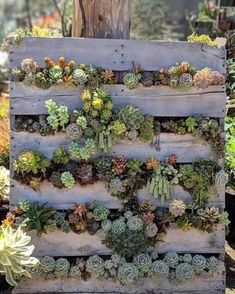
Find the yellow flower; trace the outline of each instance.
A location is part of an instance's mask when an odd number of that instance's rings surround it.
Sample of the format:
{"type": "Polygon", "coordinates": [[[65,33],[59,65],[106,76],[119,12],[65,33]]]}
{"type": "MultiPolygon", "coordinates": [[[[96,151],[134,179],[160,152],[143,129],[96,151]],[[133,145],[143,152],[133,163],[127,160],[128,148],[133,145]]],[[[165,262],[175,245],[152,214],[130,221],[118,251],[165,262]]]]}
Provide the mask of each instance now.
{"type": "Polygon", "coordinates": [[[98,98],[95,98],[92,102],[92,107],[93,105],[94,109],[99,110],[101,110],[103,106],[103,102],[102,99],[98,98]]]}

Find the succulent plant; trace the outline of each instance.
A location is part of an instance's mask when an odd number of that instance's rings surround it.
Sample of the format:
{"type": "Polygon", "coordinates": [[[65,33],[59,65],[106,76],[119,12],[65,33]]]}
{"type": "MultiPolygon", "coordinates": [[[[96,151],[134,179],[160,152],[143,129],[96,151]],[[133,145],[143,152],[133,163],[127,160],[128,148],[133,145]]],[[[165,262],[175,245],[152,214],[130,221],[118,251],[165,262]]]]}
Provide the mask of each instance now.
{"type": "Polygon", "coordinates": [[[126,189],[122,181],[121,181],[119,177],[117,177],[113,178],[109,183],[108,186],[108,190],[111,194],[112,196],[117,197],[118,197],[118,195],[125,192],[126,190],[126,189]]]}
{"type": "Polygon", "coordinates": [[[56,277],[62,277],[67,275],[70,267],[70,265],[69,261],[65,258],[60,258],[56,260],[55,265],[55,269],[54,274],[55,272],[56,277]]]}
{"type": "Polygon", "coordinates": [[[163,260],[165,261],[170,268],[176,268],[177,264],[178,266],[179,261],[179,257],[177,253],[175,252],[169,251],[171,252],[167,252],[163,260]]]}
{"type": "Polygon", "coordinates": [[[79,116],[76,121],[77,125],[81,127],[83,130],[87,128],[87,120],[85,116],[79,116]]]}
{"type": "Polygon", "coordinates": [[[22,59],[21,66],[21,70],[25,72],[27,74],[32,74],[36,73],[38,66],[36,62],[32,59],[24,59],[23,61],[22,59]]]}
{"type": "Polygon", "coordinates": [[[151,157],[147,159],[146,162],[146,168],[150,170],[152,169],[153,170],[157,169],[158,167],[159,169],[160,163],[156,158],[151,157]]]}
{"type": "Polygon", "coordinates": [[[83,163],[78,169],[78,171],[77,178],[81,181],[79,182],[83,185],[89,184],[92,184],[94,180],[93,177],[93,166],[91,164],[87,164],[83,163]]]}
{"type": "Polygon", "coordinates": [[[83,69],[75,69],[72,73],[73,81],[75,85],[83,85],[88,81],[88,77],[86,73],[83,69]]]}
{"type": "Polygon", "coordinates": [[[78,140],[82,135],[83,134],[82,129],[79,125],[75,123],[72,123],[68,125],[66,129],[66,133],[69,138],[69,139],[74,140],[78,140]]]}
{"type": "Polygon", "coordinates": [[[188,117],[185,122],[185,123],[187,127],[189,133],[190,131],[190,133],[194,131],[196,126],[197,126],[197,122],[196,118],[192,117],[188,117]]]}
{"type": "Polygon", "coordinates": [[[176,278],[181,281],[185,281],[190,280],[194,277],[195,271],[194,273],[194,269],[192,265],[188,263],[180,263],[180,264],[176,266],[176,271],[175,269],[176,274],[176,278]]]}
{"type": "Polygon", "coordinates": [[[151,272],[153,277],[159,279],[166,279],[169,275],[169,267],[166,262],[165,262],[162,260],[157,260],[152,263],[151,272]]]}
{"type": "Polygon", "coordinates": [[[199,273],[203,272],[207,265],[207,261],[205,257],[201,255],[195,255],[194,257],[193,255],[192,261],[191,263],[193,267],[195,272],[198,273],[199,273]]]}
{"type": "Polygon", "coordinates": [[[144,85],[142,86],[148,87],[152,86],[154,83],[154,73],[150,71],[143,71],[141,74],[141,78],[140,82],[144,85]]]}
{"type": "Polygon", "coordinates": [[[69,156],[66,150],[62,147],[59,147],[55,149],[53,153],[53,161],[58,164],[67,165],[69,162],[69,156]]]}
{"type": "Polygon", "coordinates": [[[126,224],[124,219],[120,218],[118,219],[113,221],[111,231],[113,234],[120,235],[124,232],[125,232],[126,228],[126,224]]]}
{"type": "Polygon", "coordinates": [[[140,211],[145,212],[145,213],[152,212],[154,209],[154,207],[152,203],[150,203],[152,202],[148,200],[144,200],[140,203],[139,207],[140,211]]]}
{"type": "Polygon", "coordinates": [[[55,270],[56,262],[54,258],[50,256],[45,256],[40,259],[40,266],[45,273],[49,273],[54,271],[55,270]]]}
{"type": "Polygon", "coordinates": [[[179,79],[178,75],[174,74],[173,74],[170,76],[169,85],[171,88],[175,88],[178,87],[179,83],[179,79]]]}
{"type": "Polygon", "coordinates": [[[26,269],[29,273],[32,278],[37,278],[41,276],[43,272],[41,266],[40,267],[40,262],[39,262],[33,266],[30,266],[26,267],[26,269]]]}
{"type": "Polygon", "coordinates": [[[30,209],[31,205],[29,201],[26,199],[21,199],[18,204],[21,211],[22,210],[24,212],[25,212],[30,209]]]}
{"type": "Polygon", "coordinates": [[[112,171],[117,175],[122,174],[124,171],[126,167],[127,163],[127,159],[122,156],[116,156],[112,158],[112,171]]]}
{"type": "Polygon", "coordinates": [[[184,74],[180,75],[179,80],[179,86],[185,88],[189,88],[191,87],[193,83],[193,79],[191,74],[187,73],[182,73],[184,74]]]}
{"type": "Polygon", "coordinates": [[[141,125],[139,131],[139,139],[145,143],[146,143],[152,140],[153,139],[155,134],[154,133],[153,117],[149,116],[146,116],[143,123],[141,125]]]}
{"type": "Polygon", "coordinates": [[[121,137],[125,134],[126,130],[126,127],[124,123],[119,120],[116,120],[112,122],[111,127],[112,133],[115,135],[113,136],[121,137]]]}
{"type": "Polygon", "coordinates": [[[185,203],[181,200],[175,200],[171,201],[169,206],[169,210],[172,215],[176,217],[184,215],[187,207],[185,203]]]}
{"type": "Polygon", "coordinates": [[[97,221],[102,221],[107,219],[110,212],[109,209],[106,208],[101,206],[97,206],[94,210],[93,212],[94,218],[97,221]]]}
{"type": "Polygon", "coordinates": [[[158,231],[158,227],[157,226],[155,223],[151,223],[147,225],[145,232],[148,237],[152,238],[157,235],[158,231]]]}
{"type": "Polygon", "coordinates": [[[71,188],[74,186],[75,182],[73,175],[69,172],[63,172],[61,175],[61,180],[63,184],[65,187],[70,189],[71,188]]]}
{"type": "Polygon", "coordinates": [[[194,42],[204,44],[206,44],[212,47],[217,47],[217,46],[216,42],[211,39],[209,35],[204,34],[200,35],[194,33],[192,34],[191,35],[187,37],[188,42],[194,42]]]}
{"type": "MultiPolygon", "coordinates": [[[[41,72],[37,72],[32,78],[34,79],[30,82],[31,81],[27,81],[31,83],[29,84],[35,83],[36,86],[43,89],[47,89],[50,88],[51,84],[51,81],[49,80],[45,71],[39,71],[41,72]]],[[[28,78],[28,75],[27,76],[28,78]]],[[[24,81],[25,83],[25,80],[24,81]]]]}
{"type": "Polygon", "coordinates": [[[211,84],[214,85],[224,85],[225,83],[225,76],[217,71],[211,71],[211,78],[212,80],[211,84]]]}
{"type": "Polygon", "coordinates": [[[0,229],[0,273],[5,274],[6,280],[9,284],[13,286],[17,285],[17,280],[13,277],[18,274],[27,277],[31,277],[29,273],[25,268],[29,266],[34,266],[38,263],[38,259],[34,258],[35,257],[30,257],[34,249],[33,245],[29,246],[31,238],[24,233],[20,227],[16,230],[9,226],[1,226],[0,229]]]}
{"type": "Polygon", "coordinates": [[[138,216],[133,216],[129,218],[128,217],[127,223],[127,227],[131,230],[135,231],[139,231],[143,229],[143,224],[144,226],[143,220],[138,216]]]}
{"type": "Polygon", "coordinates": [[[200,88],[204,89],[210,86],[212,82],[211,70],[207,68],[205,68],[197,72],[194,76],[193,81],[194,85],[198,88],[200,88]]]}
{"type": "Polygon", "coordinates": [[[104,275],[105,271],[104,264],[104,260],[100,257],[96,255],[89,257],[87,261],[86,262],[86,268],[87,272],[89,272],[93,278],[100,278],[104,275]]]}
{"type": "Polygon", "coordinates": [[[141,170],[142,162],[140,160],[136,159],[132,159],[128,161],[127,164],[128,169],[135,172],[141,172],[141,170]]]}
{"type": "Polygon", "coordinates": [[[137,267],[139,271],[146,273],[148,272],[152,265],[151,257],[150,256],[148,253],[142,253],[135,255],[133,258],[133,264],[137,267]]]}
{"type": "Polygon", "coordinates": [[[141,75],[139,74],[137,75],[133,73],[126,73],[123,78],[124,85],[130,89],[130,90],[138,87],[139,81],[140,83],[141,75]]]}
{"type": "Polygon", "coordinates": [[[23,175],[26,173],[31,173],[36,174],[39,172],[43,172],[41,173],[45,174],[46,170],[49,166],[49,161],[46,157],[39,153],[34,151],[25,151],[27,152],[22,152],[14,162],[13,165],[16,172],[21,174],[23,175]]]}
{"type": "Polygon", "coordinates": [[[96,145],[95,144],[95,140],[93,139],[88,138],[85,142],[85,146],[84,147],[80,147],[77,143],[73,142],[70,143],[69,148],[69,152],[72,158],[76,159],[80,159],[87,160],[91,157],[91,155],[95,153],[95,149],[96,145]]]}
{"type": "Polygon", "coordinates": [[[72,265],[69,271],[69,274],[71,278],[77,279],[81,278],[82,273],[81,272],[79,265],[74,265],[73,267],[72,265]]]}
{"type": "Polygon", "coordinates": [[[118,272],[117,276],[120,282],[125,285],[130,285],[134,283],[138,280],[139,274],[138,268],[132,263],[125,263],[118,268],[118,272]]]}
{"type": "Polygon", "coordinates": [[[223,170],[220,170],[220,171],[216,173],[215,178],[215,184],[218,186],[225,186],[227,183],[229,178],[227,173],[223,170]]]}
{"type": "Polygon", "coordinates": [[[65,126],[69,121],[68,107],[63,105],[59,106],[56,103],[56,102],[51,99],[50,99],[45,102],[45,107],[47,108],[49,116],[48,115],[47,120],[52,129],[56,131],[58,130],[59,126],[62,127],[63,130],[65,126]]]}
{"type": "Polygon", "coordinates": [[[183,258],[183,262],[190,263],[192,262],[192,255],[190,254],[184,254],[182,260],[183,258]]]}
{"type": "Polygon", "coordinates": [[[139,109],[132,105],[125,105],[127,106],[123,106],[118,113],[119,117],[120,120],[124,122],[128,129],[132,129],[137,130],[141,127],[141,125],[144,121],[144,117],[142,113],[139,109]]]}
{"type": "Polygon", "coordinates": [[[74,177],[75,178],[77,177],[78,169],[78,164],[74,161],[70,161],[68,164],[63,167],[63,171],[67,171],[71,173],[74,177]]]}
{"type": "Polygon", "coordinates": [[[107,232],[111,230],[112,226],[112,221],[108,219],[104,220],[101,222],[101,229],[105,232],[107,232]]]}
{"type": "Polygon", "coordinates": [[[54,83],[58,83],[63,81],[64,72],[62,68],[58,65],[55,65],[53,66],[48,69],[48,73],[49,77],[54,83]]]}
{"type": "Polygon", "coordinates": [[[103,173],[107,172],[111,170],[112,163],[112,159],[111,157],[103,156],[95,160],[94,165],[97,171],[101,173],[103,173]]]}
{"type": "Polygon", "coordinates": [[[208,258],[207,263],[207,268],[209,269],[209,273],[214,276],[215,276],[224,271],[224,263],[214,256],[212,256],[208,258]]]}
{"type": "Polygon", "coordinates": [[[138,132],[135,130],[129,130],[131,131],[127,132],[127,136],[129,140],[134,141],[136,140],[138,136],[138,132]]]}

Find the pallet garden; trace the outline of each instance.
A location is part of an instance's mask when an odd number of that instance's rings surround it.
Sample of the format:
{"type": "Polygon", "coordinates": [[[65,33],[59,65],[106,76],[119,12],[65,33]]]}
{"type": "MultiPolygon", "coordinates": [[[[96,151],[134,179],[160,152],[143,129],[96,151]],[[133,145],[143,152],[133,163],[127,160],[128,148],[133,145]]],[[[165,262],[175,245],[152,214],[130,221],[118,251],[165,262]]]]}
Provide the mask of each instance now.
{"type": "Polygon", "coordinates": [[[41,262],[27,271],[33,276],[28,280],[18,275],[11,278],[20,284],[14,289],[14,293],[201,293],[224,293],[225,286],[223,258],[227,215],[224,211],[224,192],[227,176],[223,170],[223,120],[226,100],[225,85],[225,49],[189,42],[163,42],[151,41],[61,38],[26,38],[18,45],[12,46],[10,52],[10,66],[12,70],[11,96],[11,205],[16,208],[11,215],[17,223],[23,223],[32,238],[31,243],[35,245],[34,254],[41,262]]]}

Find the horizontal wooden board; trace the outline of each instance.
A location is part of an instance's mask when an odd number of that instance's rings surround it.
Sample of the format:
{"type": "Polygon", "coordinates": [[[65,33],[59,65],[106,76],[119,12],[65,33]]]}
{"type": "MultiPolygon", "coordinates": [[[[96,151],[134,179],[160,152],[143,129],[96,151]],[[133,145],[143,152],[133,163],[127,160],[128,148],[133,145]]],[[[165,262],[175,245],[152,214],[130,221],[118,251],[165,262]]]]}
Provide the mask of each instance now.
{"type": "MultiPolygon", "coordinates": [[[[51,233],[42,234],[39,238],[34,231],[29,232],[29,235],[32,236],[31,244],[35,245],[34,256],[44,256],[48,255],[53,256],[79,256],[102,255],[110,255],[114,253],[112,250],[107,248],[102,242],[97,234],[92,236],[87,233],[77,234],[73,232],[65,233],[59,230],[57,230],[51,233]]],[[[162,254],[171,251],[176,251],[182,253],[224,253],[224,242],[225,234],[223,225],[218,225],[216,232],[212,234],[204,233],[198,230],[194,229],[187,231],[172,228],[168,229],[164,242],[162,242],[155,248],[157,252],[162,254]]]]}
{"type": "MultiPolygon", "coordinates": [[[[121,207],[121,202],[116,198],[111,196],[107,190],[104,182],[97,182],[91,185],[83,186],[77,183],[70,189],[65,188],[61,190],[53,186],[50,182],[44,181],[40,186],[40,191],[35,191],[28,186],[23,185],[11,179],[11,205],[17,205],[20,200],[25,199],[29,200],[31,202],[38,201],[36,202],[44,203],[57,209],[69,209],[73,208],[74,204],[78,202],[83,203],[88,203],[95,201],[106,207],[115,209],[121,207]]],[[[224,207],[224,194],[225,196],[224,188],[219,188],[211,187],[208,193],[210,200],[209,206],[224,207]]],[[[181,186],[177,185],[173,186],[172,199],[183,199],[187,204],[191,203],[192,199],[189,193],[184,190],[181,186]]],[[[154,199],[151,194],[147,193],[144,189],[138,191],[138,197],[140,201],[147,199],[157,206],[161,206],[158,200],[154,199]]],[[[170,201],[166,201],[164,206],[168,206],[170,201]]]]}
{"type": "MultiPolygon", "coordinates": [[[[159,137],[160,149],[159,151],[148,143],[144,143],[138,140],[134,141],[124,140],[119,141],[114,144],[109,154],[113,156],[122,155],[129,159],[135,158],[144,161],[149,157],[154,157],[162,161],[171,154],[175,154],[179,163],[188,163],[203,158],[205,159],[210,158],[215,160],[217,157],[210,144],[206,141],[197,139],[195,136],[189,134],[183,135],[179,135],[171,133],[161,133],[159,137]]],[[[52,158],[53,152],[57,147],[61,146],[67,149],[70,141],[65,133],[57,133],[59,134],[44,137],[37,133],[31,134],[27,132],[17,132],[11,131],[11,155],[12,159],[16,159],[17,157],[22,151],[31,150],[37,151],[42,153],[49,158],[52,158]]]]}
{"type": "MultiPolygon", "coordinates": [[[[145,114],[156,116],[190,116],[196,114],[213,117],[221,117],[225,116],[226,95],[224,86],[212,86],[205,89],[198,89],[194,87],[184,91],[175,89],[165,86],[160,86],[144,87],[140,85],[137,89],[130,90],[126,87],[122,85],[105,85],[104,87],[108,89],[114,102],[115,107],[120,107],[124,105],[131,104],[136,106],[145,114]]],[[[45,107],[45,101],[52,98],[59,104],[68,106],[70,112],[71,111],[82,106],[82,102],[80,97],[83,87],[70,87],[66,88],[61,86],[52,87],[47,90],[34,87],[28,87],[21,83],[11,83],[11,114],[26,115],[47,114],[47,110],[45,107]]]]}
{"type": "Polygon", "coordinates": [[[222,294],[225,290],[225,277],[224,273],[222,273],[216,277],[205,275],[196,277],[188,282],[178,284],[165,280],[140,279],[137,283],[133,285],[123,286],[116,282],[110,281],[108,279],[104,280],[96,280],[94,279],[86,281],[73,279],[70,278],[53,280],[46,280],[42,278],[28,280],[25,284],[15,287],[12,293],[20,293],[24,294],[29,293],[72,293],[95,294],[146,294],[187,294],[191,293],[196,294],[222,294]]]}
{"type": "Polygon", "coordinates": [[[90,38],[86,39],[78,38],[25,38],[19,46],[12,46],[10,49],[10,55],[9,59],[11,68],[18,67],[23,59],[27,58],[31,58],[36,60],[40,66],[44,66],[44,58],[48,56],[54,59],[64,56],[68,59],[72,59],[76,62],[95,65],[100,67],[123,71],[132,68],[132,62],[139,64],[146,70],[156,70],[162,68],[167,68],[174,65],[178,62],[187,61],[193,66],[199,69],[209,67],[222,73],[226,73],[225,62],[226,53],[225,48],[213,48],[207,45],[203,45],[195,43],[183,42],[149,41],[134,40],[94,39],[90,38]]]}

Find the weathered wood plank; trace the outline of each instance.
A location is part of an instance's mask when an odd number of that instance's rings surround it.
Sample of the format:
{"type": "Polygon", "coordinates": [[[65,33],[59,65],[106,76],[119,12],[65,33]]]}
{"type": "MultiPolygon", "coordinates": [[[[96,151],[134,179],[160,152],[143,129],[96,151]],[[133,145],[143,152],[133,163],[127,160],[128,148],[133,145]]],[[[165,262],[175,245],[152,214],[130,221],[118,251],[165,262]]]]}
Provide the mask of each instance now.
{"type": "Polygon", "coordinates": [[[149,279],[143,280],[141,279],[137,284],[125,286],[119,284],[108,280],[89,280],[87,281],[71,279],[71,278],[52,280],[46,280],[42,278],[28,280],[24,285],[16,287],[13,291],[13,293],[24,293],[22,294],[31,293],[73,293],[96,294],[100,293],[113,294],[152,294],[186,294],[190,293],[197,294],[201,294],[205,293],[212,294],[222,294],[225,290],[225,284],[224,275],[223,273],[216,277],[208,276],[208,275],[196,277],[188,282],[179,284],[171,283],[167,280],[153,280],[149,279]]]}
{"type": "Polygon", "coordinates": [[[182,42],[151,41],[131,40],[85,39],[79,38],[25,38],[19,46],[12,46],[10,50],[10,68],[14,68],[20,65],[21,60],[27,58],[32,58],[36,60],[40,66],[44,65],[44,59],[47,55],[54,59],[64,56],[68,59],[74,59],[76,62],[94,65],[115,70],[129,70],[132,66],[132,61],[134,61],[142,66],[146,70],[156,70],[162,68],[167,68],[177,63],[185,60],[198,69],[209,67],[222,73],[226,73],[225,62],[226,53],[225,48],[214,48],[196,43],[182,42]]]}
{"type": "MultiPolygon", "coordinates": [[[[122,85],[105,85],[104,87],[108,89],[116,107],[120,107],[123,105],[132,104],[138,107],[146,114],[156,116],[189,116],[199,113],[205,116],[218,117],[223,117],[225,114],[226,94],[223,86],[212,86],[204,90],[193,87],[186,91],[171,89],[170,87],[162,86],[154,86],[147,88],[140,85],[137,89],[131,90],[122,85]]],[[[70,111],[71,111],[82,106],[82,102],[80,96],[83,89],[82,87],[71,87],[65,88],[61,86],[52,87],[47,90],[43,90],[35,87],[28,87],[21,83],[11,83],[11,114],[26,114],[30,115],[39,114],[46,114],[47,110],[45,107],[45,102],[52,97],[57,103],[67,105],[70,111]]]]}
{"type": "MultiPolygon", "coordinates": [[[[114,144],[109,154],[113,156],[118,155],[122,155],[128,158],[136,158],[140,160],[145,161],[147,157],[155,157],[161,160],[165,160],[165,158],[171,154],[175,154],[179,163],[188,163],[201,158],[209,158],[216,159],[217,157],[213,151],[210,144],[205,141],[196,139],[195,136],[189,134],[183,135],[179,135],[171,133],[161,133],[159,138],[160,140],[160,151],[157,150],[149,145],[138,140],[135,141],[121,140],[114,144]]],[[[15,160],[22,151],[30,150],[34,150],[42,153],[49,158],[52,158],[53,151],[59,146],[67,148],[70,142],[70,141],[65,133],[59,133],[55,135],[44,137],[37,133],[30,134],[27,132],[17,132],[11,131],[11,158],[15,160]]]]}
{"type": "MultiPolygon", "coordinates": [[[[34,256],[44,256],[48,255],[53,256],[76,256],[105,255],[109,255],[113,254],[113,251],[105,246],[100,239],[100,237],[96,234],[92,236],[87,233],[77,234],[73,232],[65,233],[59,230],[54,231],[53,233],[43,234],[40,237],[36,236],[35,230],[28,233],[32,237],[31,242],[34,246],[35,244],[34,256]]],[[[224,228],[222,225],[218,225],[216,232],[212,234],[204,233],[195,229],[187,231],[172,228],[168,229],[164,242],[162,242],[155,248],[157,252],[162,254],[171,251],[176,251],[180,253],[224,253],[224,242],[225,237],[224,228]]],[[[153,248],[149,249],[153,251],[153,248]]]]}
{"type": "MultiPolygon", "coordinates": [[[[35,191],[29,187],[21,184],[15,180],[11,180],[11,205],[17,205],[21,199],[26,199],[32,202],[36,201],[40,203],[44,203],[57,209],[69,209],[73,208],[74,204],[78,202],[83,203],[89,203],[96,200],[102,205],[113,209],[121,207],[121,202],[117,199],[111,196],[107,190],[104,182],[97,182],[91,185],[83,186],[77,183],[70,189],[65,188],[61,190],[53,186],[50,182],[44,181],[40,186],[40,191],[35,191]]],[[[214,187],[211,187],[208,193],[210,206],[224,207],[224,189],[218,189],[214,187]]],[[[177,185],[173,187],[172,198],[184,200],[186,204],[191,204],[192,199],[189,193],[184,190],[181,186],[177,185]]],[[[147,193],[145,189],[138,191],[138,197],[140,201],[147,199],[151,201],[156,206],[162,206],[159,201],[153,198],[151,194],[147,193]]],[[[167,207],[170,203],[167,200],[163,206],[167,207]]]]}

